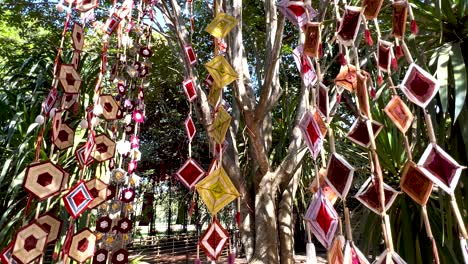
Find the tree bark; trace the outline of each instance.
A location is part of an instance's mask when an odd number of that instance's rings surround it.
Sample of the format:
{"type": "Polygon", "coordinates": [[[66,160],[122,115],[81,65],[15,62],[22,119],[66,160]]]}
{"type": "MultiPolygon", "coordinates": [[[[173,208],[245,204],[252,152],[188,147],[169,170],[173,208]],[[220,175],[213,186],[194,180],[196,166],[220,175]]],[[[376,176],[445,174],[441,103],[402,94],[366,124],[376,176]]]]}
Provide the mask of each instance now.
{"type": "Polygon", "coordinates": [[[301,167],[299,167],[294,174],[289,183],[285,189],[282,194],[281,200],[279,204],[279,212],[278,217],[279,227],[280,253],[280,264],[294,264],[294,230],[293,207],[295,196],[297,190],[298,184],[301,174],[301,167]]]}
{"type": "Polygon", "coordinates": [[[263,178],[255,198],[255,228],[256,232],[255,243],[255,249],[254,256],[250,263],[258,264],[263,263],[269,264],[278,263],[278,248],[277,225],[276,210],[275,191],[272,189],[273,185],[273,180],[277,174],[270,172],[268,172],[263,178]]]}

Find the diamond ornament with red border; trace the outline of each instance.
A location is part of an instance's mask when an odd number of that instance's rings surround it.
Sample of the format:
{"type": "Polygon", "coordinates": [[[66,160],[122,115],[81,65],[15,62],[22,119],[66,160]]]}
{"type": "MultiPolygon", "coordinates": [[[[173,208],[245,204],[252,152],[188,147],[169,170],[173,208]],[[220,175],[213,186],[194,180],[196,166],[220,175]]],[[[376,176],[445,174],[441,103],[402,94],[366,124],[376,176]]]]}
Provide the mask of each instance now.
{"type": "Polygon", "coordinates": [[[212,223],[208,227],[204,234],[202,236],[199,243],[200,247],[210,259],[216,261],[221,254],[225,246],[229,239],[228,231],[224,229],[216,218],[214,218],[212,223]]]}
{"type": "Polygon", "coordinates": [[[76,219],[84,210],[86,210],[94,198],[92,196],[90,192],[87,188],[85,182],[81,180],[63,197],[64,202],[67,210],[72,217],[76,219]]]}
{"type": "Polygon", "coordinates": [[[192,159],[188,159],[180,169],[178,170],[176,174],[179,180],[190,190],[192,190],[195,184],[205,175],[205,171],[204,170],[196,161],[192,159]]]}
{"type": "Polygon", "coordinates": [[[185,127],[187,135],[188,138],[190,142],[192,141],[196,133],[196,128],[192,119],[190,115],[185,121],[185,127]]]}
{"type": "Polygon", "coordinates": [[[313,117],[313,114],[309,111],[304,114],[299,124],[301,129],[303,138],[309,149],[311,153],[314,160],[316,159],[319,153],[323,143],[322,139],[322,135],[319,127],[316,121],[313,117]]]}
{"type": "Polygon", "coordinates": [[[189,102],[193,102],[193,101],[197,96],[196,90],[195,89],[194,84],[192,79],[188,79],[184,81],[183,84],[184,91],[186,95],[189,102]]]}

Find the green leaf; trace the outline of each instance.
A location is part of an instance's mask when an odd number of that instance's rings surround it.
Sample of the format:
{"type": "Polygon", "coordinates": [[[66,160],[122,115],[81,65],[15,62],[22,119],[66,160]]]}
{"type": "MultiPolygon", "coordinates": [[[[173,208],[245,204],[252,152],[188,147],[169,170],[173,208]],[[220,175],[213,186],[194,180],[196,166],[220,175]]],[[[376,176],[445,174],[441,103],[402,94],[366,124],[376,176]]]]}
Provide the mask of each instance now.
{"type": "Polygon", "coordinates": [[[450,57],[449,53],[451,48],[451,43],[446,43],[439,52],[439,55],[437,61],[437,79],[439,80],[440,84],[439,95],[441,102],[442,108],[444,113],[446,113],[447,109],[448,101],[448,65],[450,58],[450,57]]]}
{"type": "Polygon", "coordinates": [[[463,58],[463,57],[459,42],[452,45],[452,50],[453,54],[451,62],[453,67],[455,83],[455,109],[454,113],[453,122],[455,122],[461,111],[464,105],[467,91],[467,76],[465,64],[463,58]]]}

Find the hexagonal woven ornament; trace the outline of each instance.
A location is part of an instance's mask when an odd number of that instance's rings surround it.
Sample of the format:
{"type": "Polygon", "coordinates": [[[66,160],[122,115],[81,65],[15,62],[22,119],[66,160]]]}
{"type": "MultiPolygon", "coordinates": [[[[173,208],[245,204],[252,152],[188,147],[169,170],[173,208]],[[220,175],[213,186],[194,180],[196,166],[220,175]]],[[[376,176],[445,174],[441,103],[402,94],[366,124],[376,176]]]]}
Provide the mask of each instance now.
{"type": "Polygon", "coordinates": [[[86,182],[86,186],[94,199],[93,200],[89,205],[88,207],[91,208],[95,208],[107,200],[107,187],[108,185],[99,179],[98,178],[94,178],[86,182]]]}
{"type": "Polygon", "coordinates": [[[105,94],[107,95],[101,95],[99,98],[99,104],[102,106],[103,110],[102,116],[107,120],[113,120],[117,119],[117,115],[119,108],[119,106],[112,95],[105,94]]]}
{"type": "Polygon", "coordinates": [[[62,168],[55,164],[50,161],[45,161],[43,162],[30,164],[26,170],[23,186],[26,190],[36,198],[42,201],[59,193],[60,191],[65,174],[65,172],[62,168]]]}
{"type": "Polygon", "coordinates": [[[16,233],[13,244],[12,253],[12,258],[17,262],[23,264],[29,263],[40,257],[43,253],[45,249],[47,242],[47,238],[48,234],[38,223],[32,223],[22,228],[16,233]]]}
{"type": "Polygon", "coordinates": [[[35,221],[48,233],[47,244],[55,242],[60,234],[63,222],[63,221],[55,216],[51,213],[47,213],[42,215],[35,221]]]}
{"type": "Polygon", "coordinates": [[[219,55],[214,58],[209,62],[205,64],[205,66],[208,71],[213,78],[215,82],[219,87],[223,87],[229,84],[238,78],[238,76],[234,69],[232,67],[224,57],[219,55]]]}
{"type": "Polygon", "coordinates": [[[201,237],[199,243],[200,247],[210,259],[216,261],[221,254],[225,246],[229,239],[228,231],[224,229],[215,217],[212,222],[204,233],[201,237]]]}
{"type": "Polygon", "coordinates": [[[93,257],[92,264],[103,264],[107,263],[108,253],[109,252],[105,249],[103,248],[99,248],[95,253],[93,257]]]}
{"type": "Polygon", "coordinates": [[[194,186],[205,204],[212,215],[214,215],[223,208],[238,197],[240,195],[228,176],[222,166],[218,168],[194,186]]]}
{"type": "Polygon", "coordinates": [[[112,264],[124,264],[128,263],[128,251],[125,249],[120,249],[116,251],[112,254],[112,264]]]}
{"type": "Polygon", "coordinates": [[[112,218],[111,220],[109,216],[102,216],[96,220],[96,231],[102,233],[106,233],[110,231],[112,226],[112,218]]]}
{"type": "Polygon", "coordinates": [[[73,48],[78,51],[81,51],[84,45],[84,33],[83,28],[80,24],[76,23],[73,24],[72,33],[72,40],[73,48]]]}
{"type": "Polygon", "coordinates": [[[95,144],[93,150],[91,151],[91,155],[96,161],[101,162],[111,159],[114,156],[116,148],[116,143],[105,134],[101,134],[95,137],[95,144]]]}
{"type": "Polygon", "coordinates": [[[66,149],[73,146],[75,133],[74,131],[68,124],[62,123],[58,131],[57,136],[54,141],[55,146],[59,149],[62,150],[66,149]]]}
{"type": "Polygon", "coordinates": [[[67,93],[74,94],[79,93],[82,80],[78,72],[77,72],[72,64],[65,64],[61,65],[58,78],[63,88],[65,93],[67,93]]]}
{"type": "Polygon", "coordinates": [[[69,256],[77,262],[82,263],[93,256],[95,251],[96,237],[92,231],[86,228],[80,231],[74,235],[71,241],[69,252],[69,256]]]}

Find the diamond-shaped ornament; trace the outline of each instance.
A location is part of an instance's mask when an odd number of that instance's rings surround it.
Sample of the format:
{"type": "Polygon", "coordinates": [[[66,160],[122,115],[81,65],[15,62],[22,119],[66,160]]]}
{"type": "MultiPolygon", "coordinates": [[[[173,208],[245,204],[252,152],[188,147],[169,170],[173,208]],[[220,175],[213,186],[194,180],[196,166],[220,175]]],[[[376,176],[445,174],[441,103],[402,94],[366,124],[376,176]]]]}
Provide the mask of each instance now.
{"type": "Polygon", "coordinates": [[[390,71],[392,57],[392,53],[393,43],[379,39],[378,44],[377,52],[377,56],[378,66],[380,70],[386,72],[390,71]]]}
{"type": "Polygon", "coordinates": [[[205,31],[206,31],[216,38],[224,38],[232,29],[237,23],[237,20],[232,16],[228,15],[225,13],[219,12],[213,20],[205,29],[205,31]]]}
{"type": "MultiPolygon", "coordinates": [[[[368,148],[371,144],[366,123],[359,118],[355,121],[355,122],[351,128],[349,134],[348,132],[347,138],[354,142],[355,143],[365,148],[368,148]]],[[[383,127],[384,126],[374,120],[372,122],[372,127],[375,139],[377,137],[383,127]]]]}
{"type": "Polygon", "coordinates": [[[91,194],[87,188],[84,181],[79,181],[63,198],[64,203],[67,210],[72,217],[76,219],[83,211],[87,209],[90,203],[92,202],[93,198],[91,194]]]}
{"type": "Polygon", "coordinates": [[[400,87],[409,100],[421,107],[424,108],[427,106],[438,91],[440,85],[438,81],[430,74],[417,65],[412,63],[409,67],[404,78],[400,87]]]}
{"type": "Polygon", "coordinates": [[[86,228],[80,231],[74,235],[71,241],[69,252],[69,256],[73,259],[79,263],[83,263],[94,255],[96,242],[96,237],[92,231],[86,228]]]}
{"type": "MultiPolygon", "coordinates": [[[[372,181],[372,177],[369,177],[363,184],[358,192],[355,197],[368,208],[377,214],[381,214],[382,210],[379,199],[380,194],[379,193],[377,185],[372,181]]],[[[398,194],[398,192],[388,185],[384,183],[385,208],[387,211],[391,207],[398,194]]]]}
{"type": "Polygon", "coordinates": [[[184,164],[176,173],[176,175],[181,182],[190,190],[192,190],[196,183],[205,175],[205,171],[203,169],[196,161],[192,159],[188,159],[184,164]]]}
{"type": "Polygon", "coordinates": [[[408,11],[408,5],[409,5],[408,1],[404,0],[397,0],[392,3],[393,10],[392,27],[392,35],[396,38],[400,39],[404,38],[406,27],[406,23],[408,11]]]}
{"type": "Polygon", "coordinates": [[[208,130],[209,135],[213,138],[216,143],[221,144],[224,142],[227,131],[229,128],[232,119],[228,112],[221,105],[216,113],[215,117],[212,122],[213,123],[209,125],[208,130]]]}
{"type": "Polygon", "coordinates": [[[215,84],[214,84],[210,87],[209,91],[208,98],[207,98],[209,105],[216,109],[219,105],[222,93],[223,88],[215,84]]]}
{"type": "Polygon", "coordinates": [[[55,105],[57,101],[58,97],[58,93],[57,89],[53,88],[49,91],[48,95],[42,104],[42,112],[47,116],[48,116],[51,110],[55,105]]]}
{"type": "Polygon", "coordinates": [[[201,237],[199,243],[200,247],[211,260],[216,261],[221,254],[225,246],[229,239],[229,235],[227,231],[222,227],[217,218],[214,218],[212,222],[204,233],[201,237]]]}
{"type": "Polygon", "coordinates": [[[441,188],[448,193],[453,194],[456,187],[458,183],[463,167],[459,164],[447,153],[443,149],[437,145],[433,144],[429,144],[420,159],[418,165],[422,172],[431,180],[441,188]]]}
{"type": "Polygon", "coordinates": [[[205,64],[205,66],[208,71],[213,78],[215,83],[220,87],[223,87],[231,83],[238,78],[238,76],[234,69],[232,67],[228,62],[223,56],[217,56],[214,58],[209,62],[205,64]]]}
{"type": "Polygon", "coordinates": [[[323,139],[324,138],[326,137],[328,128],[327,127],[322,117],[319,112],[320,111],[314,110],[313,111],[314,118],[320,130],[323,139]]]}
{"type": "Polygon", "coordinates": [[[345,247],[344,250],[344,258],[343,263],[349,263],[356,264],[354,263],[365,264],[370,264],[370,263],[365,256],[355,245],[353,241],[346,241],[345,247]]]}
{"type": "Polygon", "coordinates": [[[305,26],[305,41],[303,45],[303,54],[314,58],[318,58],[320,56],[321,36],[321,23],[315,22],[308,22],[305,26]]]}
{"type": "Polygon", "coordinates": [[[75,157],[81,169],[92,164],[94,161],[93,157],[90,156],[89,155],[87,160],[85,160],[86,144],[83,144],[83,145],[77,148],[75,152],[75,157]]]}
{"type": "Polygon", "coordinates": [[[362,7],[365,7],[364,11],[364,15],[366,19],[370,21],[371,20],[375,19],[378,15],[382,5],[384,1],[382,0],[363,0],[362,3],[362,7]]]}
{"type": "Polygon", "coordinates": [[[294,49],[293,52],[293,57],[295,61],[296,65],[298,69],[301,74],[304,84],[304,85],[308,86],[313,85],[315,84],[317,80],[317,76],[312,62],[309,56],[303,55],[303,45],[300,45],[294,49]]]}
{"type": "Polygon", "coordinates": [[[93,201],[89,204],[89,208],[95,208],[107,200],[107,184],[97,178],[94,178],[86,182],[86,186],[93,197],[93,201]]]}
{"type": "Polygon", "coordinates": [[[300,27],[304,26],[308,21],[307,16],[311,21],[316,15],[316,11],[309,5],[305,5],[299,1],[281,0],[277,5],[280,12],[292,23],[300,27]],[[306,15],[308,11],[308,16],[306,15]]]}
{"type": "Polygon", "coordinates": [[[79,74],[76,70],[72,64],[62,64],[60,67],[59,76],[58,76],[60,83],[61,84],[63,88],[65,93],[72,93],[70,94],[76,93],[74,94],[79,93],[82,80],[79,74]]]}
{"type": "Polygon", "coordinates": [[[408,263],[404,261],[395,251],[391,252],[387,251],[389,250],[387,249],[379,256],[377,258],[373,264],[384,264],[388,263],[399,264],[405,264],[408,263]]]}
{"type": "Polygon", "coordinates": [[[341,66],[340,71],[336,77],[335,80],[335,84],[340,87],[344,88],[350,92],[354,92],[357,88],[357,74],[356,67],[350,64],[345,65],[341,66]]]}
{"type": "Polygon", "coordinates": [[[358,33],[361,22],[361,12],[364,10],[360,7],[354,6],[345,6],[345,13],[340,23],[339,28],[337,32],[337,39],[341,44],[346,46],[350,46],[354,45],[354,42],[358,33]]]}
{"type": "Polygon", "coordinates": [[[329,94],[329,88],[324,85],[324,84],[320,82],[318,88],[317,103],[318,107],[317,108],[322,115],[327,118],[329,117],[330,111],[330,106],[329,97],[328,92],[329,94]]]}
{"type": "Polygon", "coordinates": [[[57,136],[54,141],[55,146],[60,150],[63,150],[73,146],[74,142],[74,138],[75,134],[73,129],[67,124],[62,123],[58,131],[57,136]]]}
{"type": "Polygon", "coordinates": [[[48,233],[37,223],[32,223],[23,227],[16,233],[13,244],[12,253],[12,257],[16,262],[21,263],[30,263],[41,256],[46,248],[48,233]]]}
{"type": "Polygon", "coordinates": [[[336,153],[333,153],[330,158],[327,169],[327,175],[325,179],[331,188],[338,194],[340,198],[344,199],[348,193],[352,182],[354,172],[354,168],[340,155],[336,153]]]}
{"type": "Polygon", "coordinates": [[[386,106],[384,111],[389,117],[395,125],[403,134],[407,132],[414,118],[414,116],[408,106],[403,102],[399,96],[395,95],[392,98],[386,106]]]}
{"type": "Polygon", "coordinates": [[[197,96],[196,88],[195,87],[192,79],[187,79],[182,83],[184,91],[186,95],[189,102],[193,102],[193,101],[197,96]]]}
{"type": "Polygon", "coordinates": [[[319,127],[311,112],[307,111],[303,116],[301,120],[299,125],[302,132],[303,138],[309,149],[314,160],[316,159],[319,153],[323,143],[322,139],[322,135],[319,127]]]}
{"type": "Polygon", "coordinates": [[[99,4],[98,0],[81,0],[80,2],[79,0],[76,7],[77,11],[84,13],[87,12],[92,9],[96,8],[99,4]]]}
{"type": "Polygon", "coordinates": [[[91,153],[91,155],[96,161],[101,162],[108,160],[114,157],[116,147],[116,143],[105,134],[101,134],[95,137],[95,144],[93,149],[91,153]]]}
{"type": "Polygon", "coordinates": [[[46,243],[49,244],[55,242],[60,234],[63,222],[63,221],[55,216],[51,213],[50,212],[40,216],[36,221],[48,234],[47,241],[46,243]]]}
{"type": "Polygon", "coordinates": [[[187,135],[188,138],[190,142],[192,141],[196,133],[196,128],[192,119],[190,115],[184,122],[187,135]]]}
{"type": "Polygon", "coordinates": [[[84,33],[83,28],[80,24],[76,23],[73,24],[72,33],[72,40],[73,48],[78,51],[81,51],[84,45],[84,33]]]}
{"type": "Polygon", "coordinates": [[[191,45],[186,45],[184,46],[185,54],[190,63],[190,65],[192,65],[196,64],[197,60],[196,54],[195,53],[191,45]]]}
{"type": "Polygon", "coordinates": [[[320,189],[318,192],[314,194],[313,198],[304,217],[307,221],[310,227],[312,232],[323,246],[328,249],[331,245],[338,225],[338,220],[339,218],[337,213],[330,202],[320,189]]]}
{"type": "Polygon", "coordinates": [[[223,208],[227,205],[233,201],[240,195],[236,188],[225,171],[221,165],[217,169],[196,184],[195,187],[200,196],[205,204],[212,215],[214,215],[223,208]]]}
{"type": "Polygon", "coordinates": [[[41,201],[56,195],[60,192],[63,180],[65,175],[65,171],[60,167],[50,161],[45,161],[43,162],[30,164],[26,170],[23,186],[28,192],[36,198],[41,201]]]}
{"type": "Polygon", "coordinates": [[[414,162],[408,161],[403,171],[400,181],[400,186],[402,190],[407,194],[415,201],[422,206],[425,206],[429,198],[432,191],[433,184],[431,180],[425,175],[414,162]]]}

